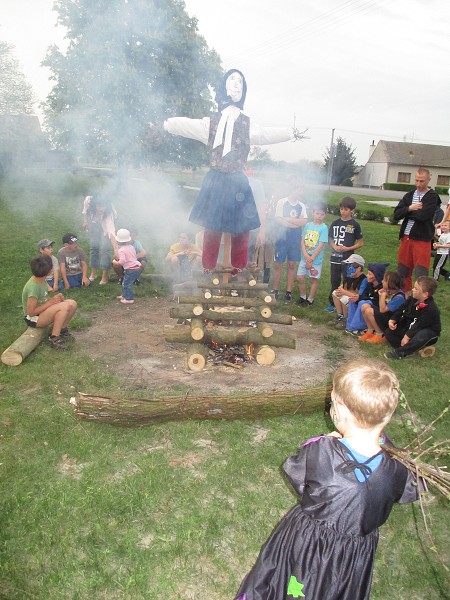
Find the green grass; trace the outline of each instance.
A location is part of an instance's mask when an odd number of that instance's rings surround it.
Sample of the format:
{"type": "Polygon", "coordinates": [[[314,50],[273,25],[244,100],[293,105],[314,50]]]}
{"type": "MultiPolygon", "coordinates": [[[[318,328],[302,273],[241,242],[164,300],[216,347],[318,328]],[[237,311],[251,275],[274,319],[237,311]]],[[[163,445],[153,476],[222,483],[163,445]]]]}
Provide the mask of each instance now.
{"type": "MultiPolygon", "coordinates": [[[[69,400],[81,388],[112,395],[123,383],[101,364],[78,351],[58,354],[43,344],[18,367],[0,366],[1,417],[0,422],[1,467],[0,544],[0,598],[11,600],[36,599],[114,599],[223,600],[231,598],[274,525],[296,501],[280,474],[279,466],[308,436],[327,430],[328,424],[322,413],[256,421],[171,423],[137,429],[127,429],[76,420],[69,400]],[[263,441],[256,441],[261,430],[267,431],[263,441]]],[[[0,274],[0,316],[2,350],[24,330],[20,306],[21,289],[29,276],[28,262],[34,251],[34,243],[44,236],[59,241],[63,233],[72,229],[79,233],[82,247],[89,248],[80,227],[81,198],[104,181],[51,174],[47,179],[23,177],[0,187],[2,266],[0,274]]],[[[383,527],[376,561],[372,599],[448,599],[446,576],[425,533],[419,506],[396,506],[387,524],[383,527]]],[[[434,359],[415,359],[394,364],[404,391],[419,421],[426,424],[448,404],[449,284],[441,283],[436,298],[443,317],[443,333],[434,359]]],[[[396,266],[397,227],[371,222],[362,222],[365,244],[362,253],[367,261],[382,260],[396,266]]],[[[442,498],[430,494],[426,499],[426,511],[437,552],[448,562],[448,506],[442,498]]],[[[70,291],[80,306],[74,327],[88,327],[93,312],[111,303],[110,289],[96,288],[70,291]]],[[[328,272],[325,266],[316,303],[306,314],[312,324],[328,320],[322,308],[327,304],[328,272]]],[[[342,358],[342,347],[350,343],[344,334],[332,332],[324,337],[328,348],[327,359],[337,365],[342,358]]],[[[165,249],[156,247],[144,219],[139,224],[142,241],[150,251],[155,270],[159,270],[165,249]]],[[[401,444],[407,441],[410,434],[398,417],[389,425],[389,434],[401,444]]],[[[133,210],[133,196],[115,199],[119,214],[133,210]]],[[[433,434],[438,441],[448,434],[448,419],[437,422],[433,434]]],[[[379,348],[365,348],[368,357],[381,356],[379,348]]],[[[301,308],[285,307],[301,319],[301,308]]],[[[157,293],[147,286],[137,294],[157,293]]]]}

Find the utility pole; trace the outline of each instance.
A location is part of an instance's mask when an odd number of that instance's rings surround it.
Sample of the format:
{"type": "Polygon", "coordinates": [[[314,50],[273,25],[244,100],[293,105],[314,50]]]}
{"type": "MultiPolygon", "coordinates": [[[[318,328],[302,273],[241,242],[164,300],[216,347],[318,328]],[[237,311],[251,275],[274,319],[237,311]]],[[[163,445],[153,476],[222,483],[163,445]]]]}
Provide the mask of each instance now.
{"type": "Polygon", "coordinates": [[[328,189],[330,190],[332,178],[333,166],[335,153],[334,142],[334,136],[335,130],[333,127],[332,131],[330,147],[330,157],[328,173],[328,189]]]}

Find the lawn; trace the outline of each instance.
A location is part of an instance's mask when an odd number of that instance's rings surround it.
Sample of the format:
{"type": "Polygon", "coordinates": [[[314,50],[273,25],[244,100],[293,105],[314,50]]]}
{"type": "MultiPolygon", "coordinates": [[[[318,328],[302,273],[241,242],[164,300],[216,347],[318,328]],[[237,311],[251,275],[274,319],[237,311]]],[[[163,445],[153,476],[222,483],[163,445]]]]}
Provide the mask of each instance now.
{"type": "MultiPolygon", "coordinates": [[[[296,500],[280,473],[279,466],[307,437],[331,429],[328,420],[320,413],[256,421],[227,421],[179,422],[134,429],[127,429],[76,420],[70,400],[80,389],[107,395],[127,388],[106,366],[82,353],[83,349],[60,354],[43,344],[18,367],[0,366],[1,416],[0,597],[8,600],[109,599],[227,600],[233,598],[239,584],[274,525],[296,500]]],[[[44,236],[57,241],[69,230],[80,235],[80,245],[88,250],[87,236],[80,230],[82,197],[112,183],[107,179],[68,174],[23,175],[0,185],[0,234],[2,253],[0,300],[1,351],[25,330],[20,305],[22,287],[29,277],[29,259],[35,255],[35,243],[44,236]]],[[[423,499],[431,538],[426,532],[419,505],[396,506],[387,524],[381,528],[372,591],[372,599],[412,600],[426,597],[430,600],[449,598],[448,574],[441,562],[449,563],[448,502],[432,490],[423,499]]],[[[181,190],[177,185],[180,175],[167,178],[161,173],[145,183],[137,178],[114,196],[120,228],[137,223],[141,241],[150,252],[152,268],[161,272],[168,243],[175,241],[195,192],[181,190]]],[[[449,366],[450,283],[440,282],[436,297],[444,327],[435,358],[395,362],[395,368],[417,424],[430,423],[448,404],[449,366]]],[[[365,244],[361,252],[367,261],[387,261],[395,268],[398,226],[372,221],[362,221],[365,244]]],[[[113,302],[112,285],[67,292],[81,307],[74,323],[74,329],[87,327],[97,311],[113,302]]],[[[328,291],[328,271],[325,267],[317,301],[305,317],[298,307],[285,307],[298,317],[320,324],[329,318],[323,311],[328,291]]],[[[387,433],[400,445],[413,438],[411,416],[400,408],[387,433]]],[[[339,356],[339,347],[350,343],[344,334],[332,331],[326,338],[331,356],[339,356]]],[[[436,442],[448,437],[448,413],[433,426],[432,434],[436,442]]],[[[138,295],[159,293],[148,283],[137,290],[138,295]]],[[[380,357],[380,348],[365,348],[368,357],[380,357]]],[[[358,209],[363,208],[365,198],[358,198],[358,209]]],[[[116,348],[120,352],[120,330],[116,348]]]]}

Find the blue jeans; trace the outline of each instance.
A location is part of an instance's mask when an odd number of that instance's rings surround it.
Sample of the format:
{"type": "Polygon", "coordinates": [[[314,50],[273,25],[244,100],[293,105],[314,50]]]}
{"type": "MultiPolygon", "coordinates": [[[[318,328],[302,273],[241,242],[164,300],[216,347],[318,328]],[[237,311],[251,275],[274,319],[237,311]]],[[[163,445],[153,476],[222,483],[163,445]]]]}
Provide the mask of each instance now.
{"type": "Polygon", "coordinates": [[[112,246],[108,236],[104,234],[101,223],[90,223],[89,226],[90,248],[90,264],[91,268],[100,268],[103,270],[107,270],[111,265],[112,246]]]}
{"type": "Polygon", "coordinates": [[[138,279],[142,269],[137,268],[133,269],[124,270],[124,275],[122,285],[122,297],[127,300],[134,300],[133,287],[133,283],[138,279]]]}

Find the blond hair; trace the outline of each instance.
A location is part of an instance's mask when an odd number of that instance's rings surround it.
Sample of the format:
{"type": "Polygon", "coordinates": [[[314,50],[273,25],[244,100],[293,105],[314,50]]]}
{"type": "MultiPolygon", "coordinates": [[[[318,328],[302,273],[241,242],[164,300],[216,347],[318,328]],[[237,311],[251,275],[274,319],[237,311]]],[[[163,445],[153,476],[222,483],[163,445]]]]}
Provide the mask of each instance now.
{"type": "Polygon", "coordinates": [[[360,426],[364,428],[371,428],[379,425],[383,426],[388,423],[396,408],[400,392],[398,379],[392,369],[382,361],[376,360],[357,360],[346,363],[335,371],[333,383],[334,400],[346,406],[353,415],[360,426]]]}

